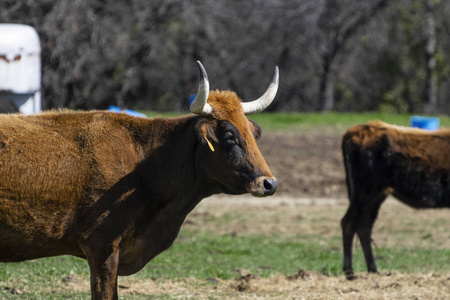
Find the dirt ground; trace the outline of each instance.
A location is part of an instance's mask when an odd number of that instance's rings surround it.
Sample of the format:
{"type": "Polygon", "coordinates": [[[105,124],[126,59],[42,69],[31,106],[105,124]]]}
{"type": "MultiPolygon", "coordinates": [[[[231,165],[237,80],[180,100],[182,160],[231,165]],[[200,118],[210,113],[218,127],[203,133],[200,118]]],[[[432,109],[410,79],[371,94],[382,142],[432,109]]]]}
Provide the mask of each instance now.
{"type": "Polygon", "coordinates": [[[333,129],[325,128],[327,129],[316,128],[306,129],[299,132],[264,132],[262,137],[258,144],[260,149],[268,164],[272,172],[279,182],[279,188],[275,196],[290,196],[298,198],[309,198],[313,197],[326,198],[339,198],[346,197],[346,192],[344,170],[341,151],[341,137],[346,129],[338,127],[333,129]]]}

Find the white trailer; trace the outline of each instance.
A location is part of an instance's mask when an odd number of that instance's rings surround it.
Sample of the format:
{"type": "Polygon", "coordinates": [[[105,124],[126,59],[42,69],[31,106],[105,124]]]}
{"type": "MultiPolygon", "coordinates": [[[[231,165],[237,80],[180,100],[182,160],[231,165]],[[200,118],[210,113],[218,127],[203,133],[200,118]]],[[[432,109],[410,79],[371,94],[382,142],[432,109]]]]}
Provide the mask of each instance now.
{"type": "Polygon", "coordinates": [[[17,24],[0,24],[0,102],[7,101],[19,111],[24,114],[35,114],[41,112],[41,95],[40,91],[41,85],[41,63],[40,56],[41,50],[39,38],[37,33],[33,27],[27,25],[17,24]]]}

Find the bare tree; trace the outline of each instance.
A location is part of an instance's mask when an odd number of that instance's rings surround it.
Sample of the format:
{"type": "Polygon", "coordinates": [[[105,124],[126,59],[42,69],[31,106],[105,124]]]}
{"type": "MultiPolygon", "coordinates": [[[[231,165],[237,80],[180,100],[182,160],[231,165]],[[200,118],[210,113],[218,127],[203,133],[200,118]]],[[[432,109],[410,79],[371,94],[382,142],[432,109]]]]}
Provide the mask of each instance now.
{"type": "Polygon", "coordinates": [[[187,110],[189,93],[195,93],[198,79],[195,60],[201,60],[211,76],[211,88],[235,90],[243,100],[250,100],[263,93],[275,65],[280,67],[280,86],[276,102],[268,109],[282,111],[377,110],[405,112],[427,111],[431,113],[450,106],[442,100],[450,89],[450,20],[450,2],[441,0],[397,0],[392,6],[388,0],[231,0],[226,1],[206,0],[144,0],[114,1],[90,0],[63,1],[41,0],[2,0],[0,4],[0,22],[24,23],[35,27],[40,35],[42,52],[42,88],[44,108],[65,107],[76,109],[106,108],[110,104],[137,109],[168,110],[187,110]]]}
{"type": "Polygon", "coordinates": [[[362,26],[368,23],[377,12],[385,7],[389,0],[380,0],[372,5],[372,1],[367,2],[363,1],[346,1],[344,6],[343,1],[337,0],[327,0],[319,22],[319,26],[326,38],[326,43],[322,58],[322,70],[319,91],[320,110],[326,112],[332,110],[334,103],[334,76],[339,63],[337,62],[344,51],[346,43],[355,35],[362,26]]]}

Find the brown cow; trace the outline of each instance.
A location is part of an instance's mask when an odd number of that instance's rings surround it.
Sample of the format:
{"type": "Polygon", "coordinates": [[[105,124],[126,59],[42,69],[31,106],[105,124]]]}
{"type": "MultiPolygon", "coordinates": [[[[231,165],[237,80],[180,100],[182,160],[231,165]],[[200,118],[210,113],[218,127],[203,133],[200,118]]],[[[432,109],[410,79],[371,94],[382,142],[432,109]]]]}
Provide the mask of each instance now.
{"type": "Polygon", "coordinates": [[[256,145],[256,139],[262,134],[259,126],[247,119],[245,115],[261,111],[273,101],[278,85],[278,68],[268,89],[261,98],[244,104],[232,91],[209,91],[209,83],[203,66],[199,63],[202,76],[197,96],[190,108],[196,115],[166,119],[160,118],[152,119],[133,117],[127,115],[101,111],[78,113],[51,112],[35,116],[0,115],[0,262],[13,262],[58,255],[71,255],[87,259],[90,268],[92,299],[117,299],[117,276],[135,274],[153,258],[172,244],[187,214],[204,198],[217,193],[237,194],[250,193],[255,196],[270,196],[277,190],[277,183],[256,145]]]}
{"type": "Polygon", "coordinates": [[[356,232],[360,240],[369,272],[377,272],[371,246],[371,238],[372,228],[378,214],[379,208],[388,195],[391,194],[404,203],[415,208],[435,208],[450,207],[450,130],[442,130],[431,132],[419,129],[394,126],[378,121],[363,125],[355,126],[347,131],[343,137],[342,147],[350,205],[341,223],[343,234],[344,260],[343,268],[349,279],[353,278],[352,257],[352,249],[353,237],[356,232]]]}

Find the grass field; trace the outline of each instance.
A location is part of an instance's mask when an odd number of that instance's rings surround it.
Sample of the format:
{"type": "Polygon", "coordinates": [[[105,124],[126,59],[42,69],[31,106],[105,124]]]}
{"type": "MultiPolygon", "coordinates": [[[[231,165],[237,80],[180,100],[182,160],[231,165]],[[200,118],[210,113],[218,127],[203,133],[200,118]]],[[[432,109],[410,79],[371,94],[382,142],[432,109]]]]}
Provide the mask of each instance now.
{"type": "MultiPolygon", "coordinates": [[[[249,116],[249,118],[255,121],[265,130],[297,130],[308,129],[312,127],[318,127],[335,126],[348,127],[357,124],[366,123],[370,121],[380,120],[389,123],[402,126],[410,126],[410,119],[412,115],[408,114],[389,114],[372,112],[360,113],[337,113],[333,112],[327,113],[263,113],[258,114],[249,116]]],[[[145,114],[150,117],[171,117],[189,114],[188,112],[184,113],[158,113],[150,111],[144,111],[145,114]]],[[[450,127],[450,117],[442,115],[443,116],[439,116],[441,127],[450,127]]]]}
{"type": "MultiPolygon", "coordinates": [[[[355,241],[354,266],[359,279],[352,281],[346,281],[341,271],[342,265],[341,232],[338,224],[347,207],[347,200],[342,198],[335,199],[334,204],[306,204],[297,201],[295,194],[289,199],[279,199],[276,195],[265,201],[257,202],[245,197],[235,202],[230,202],[237,197],[213,197],[205,200],[188,216],[179,236],[171,248],[157,257],[135,275],[119,278],[120,299],[445,299],[450,293],[450,219],[448,210],[414,210],[391,200],[383,206],[374,230],[374,250],[381,275],[367,275],[361,248],[355,241]]],[[[62,256],[17,263],[0,264],[0,299],[89,299],[89,270],[86,261],[74,257],[62,256]]],[[[292,131],[313,128],[329,128],[343,127],[378,119],[394,124],[408,126],[409,116],[370,114],[332,114],[264,114],[252,116],[266,131],[292,131]]],[[[449,118],[441,117],[442,127],[450,126],[449,118]]]]}

